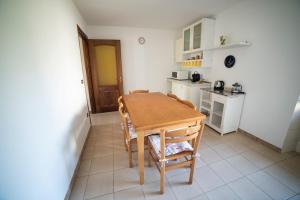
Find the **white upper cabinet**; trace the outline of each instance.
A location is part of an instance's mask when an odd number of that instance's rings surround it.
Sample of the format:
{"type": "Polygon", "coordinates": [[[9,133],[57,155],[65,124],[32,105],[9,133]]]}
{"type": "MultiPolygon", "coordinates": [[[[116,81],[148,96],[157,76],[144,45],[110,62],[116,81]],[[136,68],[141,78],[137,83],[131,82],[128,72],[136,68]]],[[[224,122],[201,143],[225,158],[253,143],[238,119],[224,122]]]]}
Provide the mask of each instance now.
{"type": "Polygon", "coordinates": [[[211,48],[213,47],[214,39],[214,33],[215,19],[204,18],[199,21],[183,29],[183,52],[186,53],[190,53],[195,51],[199,51],[202,49],[211,48]]]}
{"type": "Polygon", "coordinates": [[[183,33],[183,39],[184,37],[183,43],[184,41],[183,48],[183,49],[186,53],[186,51],[190,51],[191,47],[191,28],[188,28],[184,30],[183,33]]]}

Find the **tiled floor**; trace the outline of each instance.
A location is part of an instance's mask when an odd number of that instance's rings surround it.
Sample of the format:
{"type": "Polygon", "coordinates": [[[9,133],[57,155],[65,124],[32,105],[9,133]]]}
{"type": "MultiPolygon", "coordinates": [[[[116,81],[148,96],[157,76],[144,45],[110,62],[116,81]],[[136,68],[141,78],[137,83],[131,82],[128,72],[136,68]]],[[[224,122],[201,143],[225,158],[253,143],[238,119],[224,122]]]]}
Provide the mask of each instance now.
{"type": "Polygon", "coordinates": [[[239,133],[234,133],[226,135],[222,137],[208,127],[205,128],[199,151],[200,155],[198,159],[196,172],[194,176],[194,181],[192,185],[186,184],[189,173],[188,169],[175,170],[167,173],[166,184],[166,190],[164,195],[159,195],[159,174],[156,168],[152,168],[145,166],[145,185],[141,186],[138,182],[137,157],[135,152],[134,157],[134,168],[128,168],[128,156],[123,143],[122,133],[120,127],[118,113],[108,113],[104,115],[93,115],[93,122],[94,125],[88,138],[86,144],[75,183],[70,198],[72,200],[84,200],[88,199],[95,200],[118,200],[135,199],[182,200],[187,199],[202,200],[206,199],[215,200],[247,199],[251,200],[266,199],[283,199],[300,200],[300,155],[295,153],[284,154],[280,154],[270,149],[239,133]]]}

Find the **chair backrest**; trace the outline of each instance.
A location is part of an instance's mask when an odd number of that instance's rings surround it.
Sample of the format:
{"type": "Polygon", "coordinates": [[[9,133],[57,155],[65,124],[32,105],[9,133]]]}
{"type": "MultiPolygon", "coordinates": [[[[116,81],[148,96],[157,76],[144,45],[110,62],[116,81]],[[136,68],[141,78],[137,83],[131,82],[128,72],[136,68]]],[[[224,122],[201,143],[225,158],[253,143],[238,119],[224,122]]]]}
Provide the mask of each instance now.
{"type": "Polygon", "coordinates": [[[175,100],[179,100],[179,99],[176,95],[171,93],[167,93],[167,97],[168,96],[175,99],[175,100]]]}
{"type": "Polygon", "coordinates": [[[119,107],[122,102],[123,104],[123,96],[119,96],[118,101],[118,102],[119,107]]]}
{"type": "Polygon", "coordinates": [[[125,109],[123,103],[121,103],[123,102],[119,103],[119,111],[123,125],[123,130],[124,128],[126,139],[129,140],[130,140],[130,137],[128,125],[128,117],[126,113],[125,114],[125,109]]]}
{"type": "Polygon", "coordinates": [[[193,103],[187,100],[176,99],[178,100],[178,101],[182,103],[195,110],[197,110],[196,106],[193,105],[193,103]]]}
{"type": "Polygon", "coordinates": [[[129,91],[129,94],[140,93],[149,93],[149,90],[133,90],[129,91]]]}
{"type": "Polygon", "coordinates": [[[166,144],[173,143],[178,143],[187,141],[187,142],[191,141],[191,145],[193,148],[193,155],[196,155],[199,143],[202,136],[203,131],[204,127],[204,123],[201,121],[197,121],[194,126],[179,128],[181,129],[172,130],[168,130],[164,129],[160,131],[160,142],[161,148],[160,146],[161,158],[165,160],[165,150],[166,144]]]}

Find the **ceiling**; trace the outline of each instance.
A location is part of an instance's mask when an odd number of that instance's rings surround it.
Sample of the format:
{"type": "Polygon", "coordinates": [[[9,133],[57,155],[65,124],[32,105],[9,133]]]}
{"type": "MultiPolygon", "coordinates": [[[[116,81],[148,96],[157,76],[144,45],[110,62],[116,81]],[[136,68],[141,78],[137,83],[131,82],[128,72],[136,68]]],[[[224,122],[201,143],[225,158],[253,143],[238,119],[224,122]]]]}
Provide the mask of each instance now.
{"type": "Polygon", "coordinates": [[[242,0],[73,0],[88,25],[124,26],[135,27],[151,28],[174,29],[181,28],[190,23],[204,17],[212,17],[234,4],[242,0]]]}

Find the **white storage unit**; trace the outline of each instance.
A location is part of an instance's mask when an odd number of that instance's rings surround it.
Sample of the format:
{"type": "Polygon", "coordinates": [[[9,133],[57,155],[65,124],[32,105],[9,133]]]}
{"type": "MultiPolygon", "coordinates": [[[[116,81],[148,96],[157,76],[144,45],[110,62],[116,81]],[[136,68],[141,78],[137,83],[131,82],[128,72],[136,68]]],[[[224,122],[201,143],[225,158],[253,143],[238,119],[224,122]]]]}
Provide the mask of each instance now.
{"type": "Polygon", "coordinates": [[[239,128],[239,124],[243,105],[244,99],[244,95],[242,94],[223,96],[225,95],[218,94],[205,90],[200,90],[200,102],[199,111],[207,116],[206,124],[217,131],[222,134],[221,135],[235,131],[239,128]]]}
{"type": "Polygon", "coordinates": [[[199,101],[200,89],[203,88],[210,88],[212,84],[208,83],[193,83],[189,80],[182,81],[174,80],[171,79],[170,81],[172,82],[171,87],[171,92],[180,98],[180,99],[187,100],[191,101],[198,109],[199,105],[199,101]]]}
{"type": "Polygon", "coordinates": [[[215,19],[204,18],[195,23],[183,29],[183,50],[185,53],[189,53],[195,51],[200,51],[201,49],[212,48],[214,44],[214,37],[215,19]]]}

